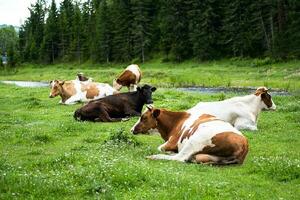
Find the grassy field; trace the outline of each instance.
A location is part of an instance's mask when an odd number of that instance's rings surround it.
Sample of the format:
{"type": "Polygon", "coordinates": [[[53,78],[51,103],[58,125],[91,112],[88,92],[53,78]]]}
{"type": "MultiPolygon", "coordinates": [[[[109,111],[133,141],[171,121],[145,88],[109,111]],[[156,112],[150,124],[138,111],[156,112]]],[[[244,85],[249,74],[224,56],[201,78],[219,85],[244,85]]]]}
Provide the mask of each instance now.
{"type": "MultiPolygon", "coordinates": [[[[73,111],[82,105],[64,106],[58,104],[59,99],[48,99],[49,88],[22,88],[0,84],[0,199],[299,199],[300,195],[300,96],[278,96],[272,97],[278,108],[277,112],[262,112],[259,118],[258,132],[243,131],[249,140],[250,150],[244,164],[240,166],[218,167],[179,163],[168,161],[154,161],[145,159],[146,155],[157,154],[157,147],[164,141],[157,135],[143,135],[133,136],[129,130],[138,118],[133,118],[127,122],[113,123],[102,123],[78,122],[73,119],[73,111]]],[[[231,81],[231,85],[261,85],[267,79],[272,87],[285,88],[285,82],[281,83],[285,76],[290,76],[288,89],[293,92],[299,85],[299,69],[295,66],[300,62],[290,63],[284,68],[277,64],[269,68],[276,74],[259,75],[259,71],[268,70],[267,66],[257,67],[253,69],[249,66],[241,67],[240,77],[237,72],[232,72],[228,69],[240,69],[224,63],[220,66],[216,66],[212,63],[202,64],[194,68],[192,63],[179,64],[175,70],[171,64],[167,64],[161,69],[153,63],[144,66],[145,76],[144,83],[149,81],[153,84],[164,85],[163,81],[168,80],[176,86],[183,84],[213,85],[226,85],[226,79],[215,84],[215,78],[211,83],[201,82],[208,80],[209,76],[199,76],[202,72],[216,78],[223,75],[231,81]],[[179,67],[187,66],[186,71],[192,74],[179,75],[186,70],[179,67]],[[193,77],[197,80],[189,80],[188,77],[193,77]],[[244,77],[249,84],[242,82],[244,77]],[[181,83],[185,80],[194,82],[181,83]]],[[[47,80],[57,78],[66,79],[73,78],[76,72],[82,71],[98,80],[110,80],[120,68],[112,67],[107,71],[103,68],[81,66],[57,65],[53,67],[42,67],[38,69],[28,66],[18,70],[16,74],[1,76],[1,80],[47,80]]],[[[236,94],[201,94],[189,92],[183,92],[170,88],[159,88],[153,95],[155,106],[176,110],[184,110],[189,108],[200,101],[212,101],[231,97],[236,94]]]]}
{"type": "MultiPolygon", "coordinates": [[[[168,63],[163,63],[159,60],[154,60],[150,62],[140,65],[143,75],[142,82],[147,83],[151,83],[160,87],[172,87],[195,86],[223,86],[227,87],[240,86],[253,86],[255,87],[264,85],[268,87],[277,88],[300,93],[300,61],[294,61],[273,63],[269,60],[255,60],[226,60],[213,62],[199,63],[188,61],[180,64],[168,63]]],[[[80,65],[72,64],[59,64],[51,66],[31,65],[22,66],[17,68],[16,72],[0,72],[0,80],[18,80],[47,81],[55,79],[73,79],[78,72],[83,72],[88,76],[93,77],[95,81],[106,82],[112,84],[112,80],[128,65],[124,64],[84,64],[80,65]]]]}

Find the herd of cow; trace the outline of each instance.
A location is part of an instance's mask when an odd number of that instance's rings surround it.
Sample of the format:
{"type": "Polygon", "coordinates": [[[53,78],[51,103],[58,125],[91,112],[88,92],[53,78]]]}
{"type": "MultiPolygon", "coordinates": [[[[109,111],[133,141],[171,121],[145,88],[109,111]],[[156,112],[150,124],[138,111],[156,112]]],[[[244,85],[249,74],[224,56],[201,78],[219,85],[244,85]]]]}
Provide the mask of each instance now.
{"type": "Polygon", "coordinates": [[[239,97],[235,97],[221,101],[211,102],[200,102],[189,110],[181,112],[176,112],[163,109],[153,108],[152,93],[157,89],[147,84],[141,87],[137,86],[140,81],[142,76],[138,65],[133,64],[128,66],[118,78],[113,81],[113,88],[108,84],[95,82],[90,78],[83,76],[83,74],[78,74],[76,80],[66,81],[54,80],[50,82],[51,87],[50,98],[60,95],[61,99],[60,103],[65,104],[73,104],[77,102],[89,102],[74,112],[74,119],[81,121],[108,122],[114,122],[126,120],[133,116],[141,116],[131,130],[133,134],[143,133],[148,134],[151,129],[157,130],[165,141],[165,143],[159,146],[158,150],[166,154],[150,155],[148,159],[158,159],[175,160],[183,162],[191,162],[207,164],[225,165],[230,164],[242,164],[248,152],[248,141],[239,130],[245,129],[254,131],[257,130],[257,124],[258,114],[263,110],[275,110],[276,106],[273,101],[266,87],[258,87],[254,94],[239,97]],[[129,92],[125,93],[118,92],[124,86],[128,87],[129,92]],[[142,111],[144,104],[147,108],[143,114],[142,111]]]}

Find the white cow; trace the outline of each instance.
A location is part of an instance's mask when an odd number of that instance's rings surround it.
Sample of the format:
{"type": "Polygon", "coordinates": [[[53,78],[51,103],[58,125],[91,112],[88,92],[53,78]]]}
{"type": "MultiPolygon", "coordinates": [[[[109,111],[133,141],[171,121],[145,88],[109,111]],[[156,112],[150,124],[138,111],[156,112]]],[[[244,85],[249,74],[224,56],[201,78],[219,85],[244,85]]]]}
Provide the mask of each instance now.
{"type": "Polygon", "coordinates": [[[263,109],[270,110],[275,110],[276,106],[273,101],[266,87],[259,87],[254,94],[244,96],[240,97],[234,97],[226,100],[214,102],[201,102],[187,111],[189,113],[208,114],[215,116],[220,119],[226,121],[230,123],[239,130],[244,129],[253,130],[257,130],[257,123],[258,115],[263,109]]]}

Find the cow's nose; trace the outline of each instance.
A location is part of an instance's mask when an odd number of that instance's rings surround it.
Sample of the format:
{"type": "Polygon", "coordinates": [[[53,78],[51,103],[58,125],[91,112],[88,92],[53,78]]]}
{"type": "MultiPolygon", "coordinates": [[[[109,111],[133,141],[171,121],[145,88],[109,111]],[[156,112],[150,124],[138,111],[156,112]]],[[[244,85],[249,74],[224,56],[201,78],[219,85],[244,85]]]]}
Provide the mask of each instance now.
{"type": "Polygon", "coordinates": [[[274,105],[268,109],[271,109],[269,110],[275,111],[276,109],[276,105],[274,105]]]}
{"type": "Polygon", "coordinates": [[[49,98],[53,98],[53,96],[51,95],[49,95],[49,98]]]}
{"type": "Polygon", "coordinates": [[[138,134],[138,133],[133,127],[130,131],[135,135],[138,134]]]}
{"type": "Polygon", "coordinates": [[[152,100],[148,100],[147,103],[148,104],[153,104],[153,101],[152,100]]]}

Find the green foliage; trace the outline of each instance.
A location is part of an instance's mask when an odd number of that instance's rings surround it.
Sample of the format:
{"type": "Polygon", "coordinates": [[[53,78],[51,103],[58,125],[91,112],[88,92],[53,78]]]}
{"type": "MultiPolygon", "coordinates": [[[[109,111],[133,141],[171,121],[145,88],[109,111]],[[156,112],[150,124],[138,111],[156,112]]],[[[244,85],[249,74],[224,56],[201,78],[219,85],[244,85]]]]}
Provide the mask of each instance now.
{"type": "Polygon", "coordinates": [[[122,128],[116,131],[114,129],[113,132],[111,132],[107,141],[105,142],[112,143],[120,143],[131,144],[135,146],[140,144],[132,134],[127,131],[126,131],[122,128]]]}
{"type": "Polygon", "coordinates": [[[299,58],[299,11],[299,0],[278,0],[274,1],[260,0],[247,0],[243,1],[235,0],[205,0],[201,1],[195,0],[157,0],[153,1],[147,0],[140,1],[136,0],[97,0],[80,2],[69,0],[63,0],[58,8],[52,3],[49,10],[44,0],[38,0],[30,9],[30,16],[21,27],[19,35],[20,41],[20,50],[23,61],[40,61],[52,63],[56,60],[61,61],[76,61],[80,63],[89,60],[96,62],[127,62],[133,60],[144,62],[150,59],[153,54],[161,53],[166,60],[181,62],[192,57],[198,60],[213,60],[226,57],[271,57],[277,59],[284,59],[299,58]]]}

